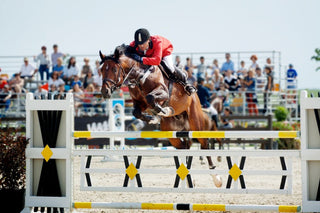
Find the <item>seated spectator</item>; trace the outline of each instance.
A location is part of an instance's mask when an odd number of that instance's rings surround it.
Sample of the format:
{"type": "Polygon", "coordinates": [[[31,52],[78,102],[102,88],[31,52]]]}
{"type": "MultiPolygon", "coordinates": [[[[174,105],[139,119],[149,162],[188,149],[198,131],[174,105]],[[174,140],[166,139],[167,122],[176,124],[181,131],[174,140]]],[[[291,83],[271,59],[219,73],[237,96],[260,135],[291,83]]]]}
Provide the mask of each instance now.
{"type": "Polygon", "coordinates": [[[197,89],[198,89],[197,93],[202,107],[204,108],[208,108],[210,105],[210,101],[211,97],[209,91],[209,89],[208,88],[204,86],[204,81],[206,80],[202,77],[199,77],[197,81],[198,81],[197,89]]]}
{"type": "Polygon", "coordinates": [[[11,91],[8,84],[6,84],[1,91],[0,96],[0,108],[5,108],[5,110],[6,112],[9,108],[11,103],[11,99],[10,99],[12,95],[11,91]]]}
{"type": "Polygon", "coordinates": [[[29,65],[29,61],[27,57],[24,58],[24,63],[21,67],[20,72],[20,77],[24,79],[25,78],[32,78],[34,75],[38,70],[35,68],[30,64],[29,65]]]}
{"type": "Polygon", "coordinates": [[[64,80],[67,85],[71,85],[71,83],[72,83],[75,76],[78,76],[79,72],[79,70],[77,66],[76,65],[76,61],[75,57],[72,57],[69,59],[68,66],[64,68],[64,72],[63,77],[64,80]]]}
{"type": "MultiPolygon", "coordinates": [[[[263,74],[261,70],[262,69],[258,67],[255,69],[256,85],[257,91],[262,91],[265,85],[266,79],[266,78],[263,74]]],[[[252,72],[254,71],[252,70],[251,70],[252,72]]]]}
{"type": "Polygon", "coordinates": [[[194,86],[198,85],[197,84],[197,80],[195,76],[193,74],[193,69],[191,66],[189,69],[188,67],[187,73],[188,75],[187,82],[194,86]]]}
{"type": "Polygon", "coordinates": [[[51,84],[50,88],[49,86],[48,99],[57,99],[54,97],[58,94],[57,87],[55,84],[51,84]]]}
{"type": "Polygon", "coordinates": [[[255,80],[253,72],[252,70],[249,70],[248,74],[249,75],[244,78],[244,85],[246,86],[247,90],[246,95],[246,99],[248,107],[249,115],[258,115],[258,109],[256,103],[257,105],[257,99],[255,91],[256,78],[255,80]]]}
{"type": "Polygon", "coordinates": [[[65,99],[67,91],[65,89],[65,83],[63,82],[58,86],[58,90],[57,99],[65,99]]]}
{"type": "MultiPolygon", "coordinates": [[[[246,87],[244,83],[244,79],[243,75],[239,75],[241,76],[238,76],[239,84],[238,91],[242,91],[240,92],[246,91],[246,87]]],[[[240,98],[242,95],[242,93],[237,94],[239,95],[240,98]]]]}
{"type": "Polygon", "coordinates": [[[218,61],[219,60],[215,59],[213,60],[213,64],[211,68],[214,73],[215,68],[216,69],[219,69],[220,70],[219,66],[218,61]]]}
{"type": "Polygon", "coordinates": [[[16,93],[21,93],[24,89],[23,90],[24,84],[24,79],[21,78],[19,73],[17,73],[13,75],[13,79],[10,80],[9,85],[12,90],[16,93]]]}
{"type": "Polygon", "coordinates": [[[211,80],[214,87],[214,90],[218,91],[220,89],[220,85],[224,83],[224,79],[222,73],[221,75],[219,69],[215,69],[212,77],[210,80],[211,80]]]}
{"type": "Polygon", "coordinates": [[[95,67],[93,71],[93,76],[94,76],[98,75],[98,71],[100,68],[100,62],[101,61],[97,60],[95,62],[95,67]]]}
{"type": "Polygon", "coordinates": [[[193,67],[192,63],[189,57],[186,58],[186,63],[184,67],[184,70],[188,72],[190,68],[194,68],[193,67]]]}
{"type": "Polygon", "coordinates": [[[74,85],[77,84],[79,85],[79,88],[82,88],[82,81],[78,78],[80,77],[76,75],[74,78],[73,83],[72,81],[71,87],[73,88],[74,85]]]}
{"type": "Polygon", "coordinates": [[[237,72],[237,76],[239,79],[239,76],[243,76],[243,77],[247,76],[247,69],[245,67],[245,62],[243,61],[240,62],[240,67],[238,71],[237,72]]]}
{"type": "Polygon", "coordinates": [[[1,77],[0,78],[0,90],[2,90],[4,86],[8,84],[7,80],[5,78],[1,77]]]}
{"type": "Polygon", "coordinates": [[[41,84],[38,84],[38,88],[37,89],[34,93],[35,100],[36,99],[45,99],[47,97],[48,93],[48,91],[44,89],[43,88],[41,84]]]}
{"type": "Polygon", "coordinates": [[[209,90],[208,88],[204,86],[204,83],[205,79],[201,77],[199,77],[198,80],[197,92],[202,108],[208,109],[209,110],[209,114],[212,119],[215,123],[217,127],[218,123],[218,116],[217,118],[218,113],[216,109],[210,104],[211,98],[211,94],[210,96],[209,90]]]}
{"type": "Polygon", "coordinates": [[[211,69],[211,72],[207,72],[206,79],[206,81],[209,81],[214,74],[215,69],[219,69],[218,62],[218,61],[219,60],[215,59],[214,58],[212,66],[209,66],[207,67],[211,69]]]}
{"type": "Polygon", "coordinates": [[[41,80],[44,80],[44,75],[42,74],[46,73],[46,80],[50,79],[49,78],[49,68],[50,64],[49,55],[47,55],[46,50],[47,48],[44,46],[41,47],[42,52],[38,56],[34,56],[34,61],[37,62],[39,61],[40,65],[39,66],[39,71],[41,80]]]}
{"type": "MultiPolygon", "coordinates": [[[[221,122],[223,126],[223,128],[233,128],[234,126],[234,120],[230,120],[226,118],[222,119],[221,118],[221,122]]],[[[230,108],[226,107],[227,108],[224,108],[223,116],[228,116],[232,115],[232,110],[231,112],[230,108]]]]}
{"type": "Polygon", "coordinates": [[[85,90],[84,91],[84,96],[82,100],[83,102],[84,111],[87,112],[88,112],[88,108],[92,108],[93,107],[95,102],[94,93],[94,88],[93,84],[89,84],[85,90]]]}
{"type": "Polygon", "coordinates": [[[102,74],[101,69],[98,69],[98,75],[94,76],[94,80],[93,85],[94,83],[95,90],[100,92],[102,85],[102,78],[103,78],[102,74]]]}
{"type": "Polygon", "coordinates": [[[180,56],[176,56],[175,59],[175,66],[181,70],[183,70],[183,66],[181,62],[180,56]]]}
{"type": "Polygon", "coordinates": [[[234,65],[234,64],[230,58],[231,58],[231,57],[230,53],[226,53],[225,56],[226,60],[225,64],[224,62],[221,68],[221,70],[220,70],[222,75],[225,76],[225,73],[229,70],[231,70],[233,74],[235,72],[234,65]]]}
{"type": "Polygon", "coordinates": [[[85,89],[86,89],[89,84],[93,84],[94,83],[94,79],[91,69],[87,74],[84,79],[83,86],[85,89]]]}
{"type": "Polygon", "coordinates": [[[200,58],[200,64],[196,66],[193,66],[193,68],[197,69],[197,75],[196,73],[197,79],[201,76],[203,78],[205,78],[207,71],[207,66],[205,64],[205,59],[202,55],[200,58]]]}
{"type": "Polygon", "coordinates": [[[226,87],[225,84],[221,84],[220,87],[219,91],[217,93],[217,97],[221,99],[223,104],[223,106],[229,106],[230,102],[229,97],[229,91],[226,87]]]}
{"type": "Polygon", "coordinates": [[[75,83],[72,88],[72,89],[68,91],[71,93],[73,93],[74,97],[74,103],[76,115],[80,114],[79,113],[79,107],[82,106],[82,100],[84,97],[83,91],[80,89],[79,84],[75,83]]]}
{"type": "Polygon", "coordinates": [[[218,112],[219,113],[221,113],[224,105],[228,106],[228,101],[229,92],[226,88],[224,83],[222,83],[221,82],[220,87],[219,91],[216,94],[211,104],[218,112]]]}
{"type": "Polygon", "coordinates": [[[64,71],[63,60],[60,56],[57,60],[57,64],[54,66],[52,71],[55,72],[55,70],[58,74],[58,77],[61,78],[63,78],[64,71]]]}
{"type": "Polygon", "coordinates": [[[57,89],[58,87],[61,83],[65,83],[64,82],[60,77],[59,79],[59,73],[56,71],[55,71],[51,73],[51,76],[48,82],[49,87],[51,87],[51,86],[53,83],[56,87],[57,89]]]}
{"type": "Polygon", "coordinates": [[[237,91],[237,90],[240,85],[240,83],[238,79],[233,75],[232,76],[232,71],[230,70],[229,69],[226,73],[226,75],[224,79],[224,81],[226,88],[230,91],[237,91]]]}
{"type": "Polygon", "coordinates": [[[92,73],[92,70],[89,64],[90,61],[89,58],[85,57],[84,59],[84,63],[85,63],[82,68],[80,76],[80,79],[83,80],[90,70],[92,73]]]}
{"type": "Polygon", "coordinates": [[[256,55],[252,55],[250,58],[250,59],[252,62],[252,63],[249,68],[249,69],[253,69],[254,70],[258,67],[260,66],[257,64],[257,61],[258,59],[256,55]]]}

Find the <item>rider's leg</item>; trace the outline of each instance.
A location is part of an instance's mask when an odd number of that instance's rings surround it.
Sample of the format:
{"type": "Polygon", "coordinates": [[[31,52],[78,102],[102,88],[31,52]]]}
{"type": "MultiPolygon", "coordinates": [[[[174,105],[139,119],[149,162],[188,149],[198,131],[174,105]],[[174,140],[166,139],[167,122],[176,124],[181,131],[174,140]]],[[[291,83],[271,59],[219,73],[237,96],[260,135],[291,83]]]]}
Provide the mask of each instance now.
{"type": "Polygon", "coordinates": [[[188,95],[190,95],[195,92],[197,91],[195,87],[187,82],[187,74],[185,73],[181,70],[173,65],[172,55],[168,55],[163,58],[161,63],[168,74],[170,78],[172,78],[178,83],[184,86],[184,88],[188,95]],[[169,72],[171,73],[168,73],[169,72]]]}

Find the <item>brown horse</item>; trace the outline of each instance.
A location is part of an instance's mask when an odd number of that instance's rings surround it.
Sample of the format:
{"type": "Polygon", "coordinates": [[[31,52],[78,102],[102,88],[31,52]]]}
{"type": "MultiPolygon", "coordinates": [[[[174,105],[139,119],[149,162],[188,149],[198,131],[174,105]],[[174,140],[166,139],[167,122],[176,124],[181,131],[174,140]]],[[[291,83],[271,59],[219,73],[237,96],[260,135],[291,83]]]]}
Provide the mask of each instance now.
{"type": "MultiPolygon", "coordinates": [[[[110,98],[113,91],[118,88],[128,79],[129,85],[129,91],[133,100],[134,108],[133,115],[137,118],[149,122],[154,122],[156,117],[160,116],[160,127],[162,131],[192,131],[211,130],[215,127],[207,115],[203,113],[199,99],[196,93],[189,96],[185,93],[184,88],[180,84],[174,83],[163,76],[159,66],[145,67],[124,55],[125,47],[124,45],[117,47],[113,55],[105,56],[100,53],[102,67],[101,69],[103,77],[103,85],[101,91],[104,98],[110,98]],[[150,116],[151,113],[157,116],[150,116]]],[[[186,137],[182,140],[179,138],[170,138],[169,141],[176,149],[189,149],[192,141],[186,137]]],[[[203,138],[198,139],[201,145],[201,149],[208,149],[208,139],[203,138]]],[[[207,156],[208,163],[210,169],[214,169],[215,167],[210,156],[207,156]]],[[[222,186],[219,177],[214,177],[215,185],[222,186]]]]}

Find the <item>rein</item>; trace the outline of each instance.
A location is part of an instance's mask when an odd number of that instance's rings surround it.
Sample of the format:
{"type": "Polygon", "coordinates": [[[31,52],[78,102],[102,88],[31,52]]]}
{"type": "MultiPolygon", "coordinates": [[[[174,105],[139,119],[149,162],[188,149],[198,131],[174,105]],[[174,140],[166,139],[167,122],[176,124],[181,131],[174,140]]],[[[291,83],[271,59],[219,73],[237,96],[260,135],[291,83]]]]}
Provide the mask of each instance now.
{"type": "Polygon", "coordinates": [[[121,87],[127,79],[131,73],[134,69],[133,68],[134,66],[131,67],[129,72],[126,74],[121,64],[117,62],[116,64],[118,64],[120,68],[118,74],[117,78],[117,82],[111,79],[103,79],[103,84],[106,84],[110,89],[112,94],[116,89],[122,88],[121,87]],[[122,73],[123,80],[122,84],[121,82],[121,75],[122,73]],[[110,87],[109,83],[113,83],[112,84],[110,87]]]}

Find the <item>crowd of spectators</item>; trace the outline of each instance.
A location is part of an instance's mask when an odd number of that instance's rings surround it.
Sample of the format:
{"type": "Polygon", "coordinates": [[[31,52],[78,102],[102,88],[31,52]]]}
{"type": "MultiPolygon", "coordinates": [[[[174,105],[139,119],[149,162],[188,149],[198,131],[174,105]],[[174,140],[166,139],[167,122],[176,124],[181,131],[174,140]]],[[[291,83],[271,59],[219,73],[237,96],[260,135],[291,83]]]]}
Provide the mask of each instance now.
{"type": "MultiPolygon", "coordinates": [[[[250,56],[251,64],[247,67],[244,60],[240,61],[240,65],[238,70],[236,70],[230,53],[225,53],[225,61],[220,67],[218,60],[214,58],[212,65],[205,65],[205,59],[202,55],[200,58],[200,63],[194,66],[189,58],[186,59],[186,63],[183,69],[188,72],[188,82],[198,87],[198,94],[203,107],[207,108],[211,111],[210,107],[214,106],[218,113],[223,113],[223,108],[230,105],[229,96],[236,97],[240,97],[244,93],[246,97],[246,106],[250,115],[258,115],[259,111],[257,107],[257,92],[263,93],[264,99],[264,107],[261,113],[267,113],[267,107],[268,99],[274,89],[274,66],[272,63],[271,58],[267,58],[265,63],[262,67],[258,63],[258,57],[255,55],[250,56]],[[207,91],[204,91],[204,86],[207,91]]],[[[296,81],[297,73],[291,64],[287,73],[287,82],[288,84],[287,89],[296,88],[296,81]]],[[[181,66],[180,57],[176,57],[176,66],[181,66]]]]}
{"type": "MultiPolygon", "coordinates": [[[[93,94],[100,94],[102,83],[102,75],[99,61],[95,61],[95,66],[91,67],[89,58],[84,58],[84,64],[80,69],[75,57],[69,57],[58,50],[58,45],[55,44],[50,58],[46,46],[41,46],[41,53],[33,58],[34,62],[39,63],[38,67],[31,66],[28,56],[24,58],[20,70],[8,79],[0,77],[0,107],[6,110],[9,108],[12,94],[26,93],[26,83],[33,79],[36,73],[39,73],[40,77],[37,88],[34,92],[34,96],[39,98],[44,96],[53,98],[63,98],[67,92],[73,92],[75,99],[75,107],[77,111],[80,106],[84,107],[85,113],[91,107],[102,104],[102,98],[93,94]]],[[[176,55],[176,60],[175,65],[179,68],[185,70],[188,74],[188,81],[192,84],[198,87],[198,95],[204,108],[209,108],[212,115],[223,112],[224,107],[229,105],[229,95],[235,97],[244,93],[246,96],[247,107],[250,115],[258,115],[256,92],[264,92],[265,112],[267,100],[273,88],[273,78],[274,66],[270,58],[267,58],[264,67],[258,65],[258,58],[255,54],[250,57],[252,63],[248,66],[241,60],[239,70],[236,70],[230,53],[225,53],[225,62],[220,66],[218,60],[214,59],[211,65],[207,65],[203,56],[200,57],[200,63],[194,66],[190,58],[186,58],[186,64],[182,63],[180,57],[176,55]]],[[[291,89],[295,88],[294,80],[298,75],[291,64],[287,74],[291,78],[290,85],[291,89]]]]}
{"type": "Polygon", "coordinates": [[[67,92],[74,93],[76,110],[77,110],[79,106],[84,106],[86,109],[90,107],[100,106],[102,103],[102,98],[98,95],[94,94],[100,94],[102,83],[102,74],[100,68],[100,62],[96,60],[94,69],[89,65],[90,61],[88,58],[84,58],[84,64],[80,69],[77,65],[75,57],[66,58],[67,55],[58,51],[58,45],[54,44],[53,47],[53,52],[51,55],[51,60],[47,52],[47,48],[44,46],[41,47],[41,53],[38,55],[33,57],[35,63],[39,63],[39,67],[35,67],[29,63],[29,58],[25,57],[19,71],[15,73],[12,77],[8,79],[2,76],[0,79],[0,107],[7,110],[11,104],[10,100],[14,94],[16,96],[22,93],[30,92],[34,93],[35,98],[48,98],[55,99],[64,98],[67,92]],[[27,91],[26,82],[37,83],[37,89],[34,91],[27,91]],[[35,81],[34,75],[39,72],[40,77],[40,81],[35,81]]]}

